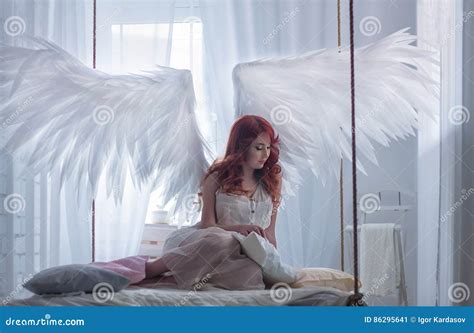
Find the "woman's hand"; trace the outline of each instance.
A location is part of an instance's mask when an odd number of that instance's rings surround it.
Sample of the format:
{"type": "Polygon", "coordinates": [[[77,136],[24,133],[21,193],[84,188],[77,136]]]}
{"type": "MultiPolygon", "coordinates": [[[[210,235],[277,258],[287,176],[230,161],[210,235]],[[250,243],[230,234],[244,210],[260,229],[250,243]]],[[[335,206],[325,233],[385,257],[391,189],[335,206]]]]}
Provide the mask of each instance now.
{"type": "Polygon", "coordinates": [[[227,230],[235,231],[245,236],[249,235],[251,232],[255,232],[259,235],[264,238],[267,238],[266,234],[263,228],[257,225],[237,225],[233,226],[227,227],[227,230]]]}

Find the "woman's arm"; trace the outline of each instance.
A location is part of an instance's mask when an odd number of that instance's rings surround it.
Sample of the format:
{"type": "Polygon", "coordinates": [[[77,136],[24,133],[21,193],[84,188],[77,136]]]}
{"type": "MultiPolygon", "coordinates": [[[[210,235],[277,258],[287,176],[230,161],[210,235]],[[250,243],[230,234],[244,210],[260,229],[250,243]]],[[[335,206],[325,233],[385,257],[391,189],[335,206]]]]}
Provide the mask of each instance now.
{"type": "Polygon", "coordinates": [[[277,246],[275,230],[277,215],[281,199],[281,186],[282,180],[280,176],[277,191],[277,200],[273,202],[273,206],[271,218],[271,222],[268,228],[265,229],[265,234],[270,243],[274,245],[275,249],[277,246]]]}
{"type": "Polygon", "coordinates": [[[201,227],[204,228],[217,226],[217,221],[215,207],[215,199],[216,201],[215,193],[219,187],[216,173],[213,173],[204,181],[202,191],[202,197],[203,205],[201,219],[201,227]]]}
{"type": "Polygon", "coordinates": [[[265,235],[269,242],[276,248],[277,248],[277,245],[275,231],[275,227],[277,212],[278,211],[274,209],[272,212],[271,223],[269,227],[265,229],[265,235]]]}

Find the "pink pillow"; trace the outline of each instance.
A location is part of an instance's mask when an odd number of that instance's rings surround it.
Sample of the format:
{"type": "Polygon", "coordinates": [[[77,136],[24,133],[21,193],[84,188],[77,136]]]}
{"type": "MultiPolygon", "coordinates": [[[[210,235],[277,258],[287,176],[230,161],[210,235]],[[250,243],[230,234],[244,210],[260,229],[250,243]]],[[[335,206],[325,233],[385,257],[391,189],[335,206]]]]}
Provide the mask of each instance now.
{"type": "Polygon", "coordinates": [[[126,277],[130,280],[130,284],[134,284],[140,282],[145,278],[146,274],[146,269],[145,265],[150,256],[132,256],[108,262],[98,262],[90,263],[90,265],[112,271],[116,273],[120,274],[126,277]]]}

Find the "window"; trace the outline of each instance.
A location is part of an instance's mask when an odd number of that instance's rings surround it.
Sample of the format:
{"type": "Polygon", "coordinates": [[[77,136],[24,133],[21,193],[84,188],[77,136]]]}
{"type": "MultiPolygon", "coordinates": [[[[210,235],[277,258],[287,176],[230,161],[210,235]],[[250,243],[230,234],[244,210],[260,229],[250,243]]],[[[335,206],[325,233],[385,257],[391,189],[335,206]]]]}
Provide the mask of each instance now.
{"type": "MultiPolygon", "coordinates": [[[[197,102],[197,120],[205,137],[206,137],[206,122],[204,121],[203,106],[205,102],[203,90],[203,62],[202,23],[197,17],[189,17],[182,22],[147,24],[118,24],[112,25],[112,42],[111,49],[113,61],[111,65],[110,71],[117,74],[136,72],[143,70],[151,69],[156,65],[168,66],[174,68],[191,70],[193,75],[193,81],[197,102]]],[[[151,194],[146,223],[156,222],[168,207],[164,207],[157,192],[151,194]]],[[[178,221],[168,221],[173,224],[178,221]]]]}

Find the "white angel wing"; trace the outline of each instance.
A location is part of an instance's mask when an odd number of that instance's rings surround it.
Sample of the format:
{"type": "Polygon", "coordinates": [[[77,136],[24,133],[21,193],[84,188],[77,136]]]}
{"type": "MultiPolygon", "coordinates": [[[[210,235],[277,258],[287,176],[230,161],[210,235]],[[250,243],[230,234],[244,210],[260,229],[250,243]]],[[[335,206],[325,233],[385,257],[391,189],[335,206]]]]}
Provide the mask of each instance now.
{"type": "MultiPolygon", "coordinates": [[[[301,56],[278,59],[266,59],[237,65],[233,72],[236,115],[253,114],[260,115],[271,121],[281,138],[281,162],[285,175],[284,192],[293,195],[292,186],[302,181],[297,169],[308,168],[325,183],[331,173],[338,178],[341,157],[351,158],[350,58],[348,48],[340,53],[335,49],[312,52],[301,56]]],[[[411,45],[417,38],[403,29],[372,44],[355,50],[355,79],[357,146],[358,152],[377,165],[372,140],[388,147],[389,142],[414,135],[417,127],[417,113],[421,112],[432,116],[439,102],[439,82],[422,69],[427,65],[433,66],[435,72],[440,71],[436,54],[411,45]]],[[[362,164],[357,160],[358,169],[365,173],[362,164]]]]}
{"type": "Polygon", "coordinates": [[[87,67],[59,47],[42,39],[33,38],[38,47],[34,49],[4,46],[0,48],[1,55],[0,70],[1,83],[9,95],[0,102],[0,123],[8,141],[3,147],[9,153],[18,153],[25,159],[29,170],[35,174],[43,170],[48,171],[58,167],[60,171],[60,185],[68,178],[76,184],[78,193],[86,193],[91,196],[96,194],[99,177],[104,171],[106,175],[107,196],[113,195],[117,202],[122,198],[126,173],[130,173],[135,187],[139,189],[145,183],[162,188],[165,202],[177,196],[178,206],[189,194],[197,192],[200,180],[208,166],[205,156],[207,147],[198,129],[194,112],[195,98],[190,71],[161,67],[141,75],[110,75],[87,67]]]}

